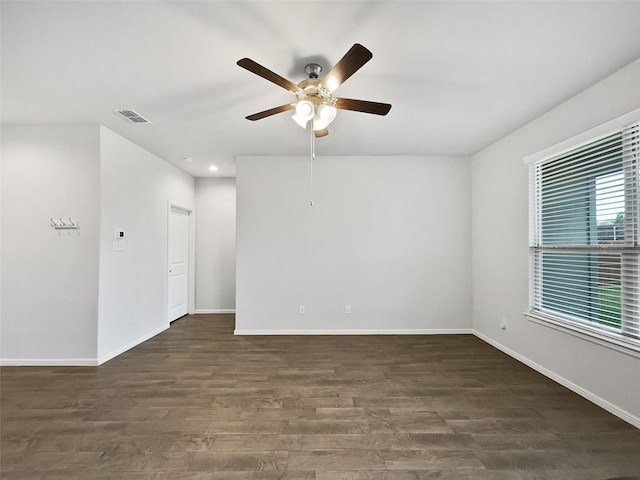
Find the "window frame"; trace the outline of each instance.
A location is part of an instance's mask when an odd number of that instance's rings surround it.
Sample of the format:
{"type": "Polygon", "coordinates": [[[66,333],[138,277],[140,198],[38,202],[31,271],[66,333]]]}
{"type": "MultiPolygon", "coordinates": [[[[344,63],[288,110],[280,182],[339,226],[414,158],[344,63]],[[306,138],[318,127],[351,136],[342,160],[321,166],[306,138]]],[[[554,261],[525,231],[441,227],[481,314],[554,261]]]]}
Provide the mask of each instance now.
{"type": "MultiPolygon", "coordinates": [[[[555,314],[542,308],[542,296],[535,298],[542,283],[542,275],[541,260],[544,252],[554,251],[554,248],[534,243],[533,239],[541,238],[543,233],[539,202],[542,197],[541,186],[533,181],[536,167],[599,141],[626,128],[640,123],[640,108],[529,156],[523,160],[530,168],[529,217],[529,308],[525,315],[529,320],[633,356],[640,358],[640,338],[638,334],[639,323],[625,322],[625,314],[621,313],[621,322],[620,329],[592,323],[588,321],[572,320],[569,314],[555,314]],[[631,327],[632,334],[625,333],[631,327]]],[[[640,287],[637,279],[631,288],[622,281],[625,262],[640,262],[640,237],[637,231],[640,226],[640,207],[638,197],[633,203],[630,191],[637,193],[640,188],[637,171],[640,167],[640,158],[634,164],[635,171],[631,177],[623,168],[625,178],[634,178],[631,188],[625,183],[625,237],[634,239],[633,245],[610,246],[606,249],[599,245],[591,245],[584,247],[568,246],[557,249],[575,252],[580,251],[605,254],[620,254],[621,295],[625,298],[632,298],[636,303],[640,295],[640,287]]],[[[635,265],[635,272],[640,271],[640,265],[635,265]]],[[[594,196],[595,192],[596,175],[594,176],[594,196]]]]}

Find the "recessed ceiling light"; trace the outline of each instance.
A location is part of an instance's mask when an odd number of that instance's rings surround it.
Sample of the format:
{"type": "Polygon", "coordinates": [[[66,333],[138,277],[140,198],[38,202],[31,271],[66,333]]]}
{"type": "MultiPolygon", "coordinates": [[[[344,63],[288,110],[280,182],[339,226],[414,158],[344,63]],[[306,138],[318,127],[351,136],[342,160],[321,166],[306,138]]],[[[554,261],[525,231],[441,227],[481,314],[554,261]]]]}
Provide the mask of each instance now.
{"type": "Polygon", "coordinates": [[[218,167],[217,167],[213,165],[210,165],[208,169],[213,172],[218,171],[218,167]]]}

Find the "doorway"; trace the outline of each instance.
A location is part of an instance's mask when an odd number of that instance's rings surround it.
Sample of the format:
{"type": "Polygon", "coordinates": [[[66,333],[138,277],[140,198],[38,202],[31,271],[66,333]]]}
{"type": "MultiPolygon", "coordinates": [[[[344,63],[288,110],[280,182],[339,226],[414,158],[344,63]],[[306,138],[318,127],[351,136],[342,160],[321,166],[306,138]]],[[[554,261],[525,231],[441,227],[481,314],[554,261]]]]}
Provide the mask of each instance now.
{"type": "Polygon", "coordinates": [[[168,320],[171,322],[189,313],[189,246],[190,242],[189,233],[189,217],[192,211],[173,205],[169,205],[168,230],[168,320]]]}

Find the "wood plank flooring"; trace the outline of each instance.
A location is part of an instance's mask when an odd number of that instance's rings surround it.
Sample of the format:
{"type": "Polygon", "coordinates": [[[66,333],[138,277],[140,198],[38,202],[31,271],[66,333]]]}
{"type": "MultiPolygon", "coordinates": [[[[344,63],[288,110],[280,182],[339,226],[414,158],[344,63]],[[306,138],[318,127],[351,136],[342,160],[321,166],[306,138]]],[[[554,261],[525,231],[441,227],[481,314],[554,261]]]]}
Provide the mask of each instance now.
{"type": "Polygon", "coordinates": [[[6,480],[109,479],[154,480],[166,479],[357,480],[600,480],[618,477],[640,478],[640,431],[470,335],[444,336],[325,336],[233,337],[234,317],[229,315],[203,315],[181,318],[169,330],[99,367],[6,367],[1,369],[1,478],[6,480]]]}

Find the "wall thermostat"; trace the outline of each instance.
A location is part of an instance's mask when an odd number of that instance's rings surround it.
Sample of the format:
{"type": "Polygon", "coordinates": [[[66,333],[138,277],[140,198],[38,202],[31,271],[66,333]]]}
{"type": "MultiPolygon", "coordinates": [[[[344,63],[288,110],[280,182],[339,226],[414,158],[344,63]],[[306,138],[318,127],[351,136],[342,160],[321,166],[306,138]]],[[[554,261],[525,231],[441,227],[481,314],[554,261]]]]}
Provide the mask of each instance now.
{"type": "Polygon", "coordinates": [[[115,233],[114,238],[117,239],[123,239],[125,238],[125,234],[124,230],[115,230],[115,233]]]}

